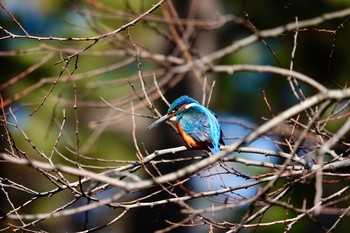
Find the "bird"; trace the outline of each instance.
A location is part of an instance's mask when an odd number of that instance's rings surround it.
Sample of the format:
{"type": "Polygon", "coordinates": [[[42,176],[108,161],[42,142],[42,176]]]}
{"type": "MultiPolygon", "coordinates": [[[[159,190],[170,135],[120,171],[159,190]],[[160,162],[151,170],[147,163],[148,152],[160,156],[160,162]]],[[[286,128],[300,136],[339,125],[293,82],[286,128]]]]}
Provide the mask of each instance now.
{"type": "Polygon", "coordinates": [[[178,131],[183,140],[189,148],[204,149],[209,150],[212,154],[216,154],[220,152],[220,144],[225,146],[225,144],[222,138],[223,134],[215,113],[202,105],[194,99],[186,95],[183,95],[175,100],[170,106],[166,114],[148,126],[149,130],[169,120],[175,122],[178,131]]]}

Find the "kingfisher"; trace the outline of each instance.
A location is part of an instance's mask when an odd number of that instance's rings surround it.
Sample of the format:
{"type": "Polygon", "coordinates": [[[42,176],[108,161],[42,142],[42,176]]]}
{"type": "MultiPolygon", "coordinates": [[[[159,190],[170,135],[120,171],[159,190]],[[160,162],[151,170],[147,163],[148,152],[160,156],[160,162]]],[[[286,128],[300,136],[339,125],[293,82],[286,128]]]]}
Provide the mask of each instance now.
{"type": "Polygon", "coordinates": [[[176,99],[170,106],[166,114],[151,124],[148,128],[151,129],[167,121],[167,120],[174,121],[179,132],[182,138],[187,145],[191,148],[197,148],[210,150],[212,154],[216,154],[220,152],[219,144],[225,145],[222,138],[223,134],[217,119],[215,113],[210,110],[202,105],[197,101],[185,95],[176,99]]]}

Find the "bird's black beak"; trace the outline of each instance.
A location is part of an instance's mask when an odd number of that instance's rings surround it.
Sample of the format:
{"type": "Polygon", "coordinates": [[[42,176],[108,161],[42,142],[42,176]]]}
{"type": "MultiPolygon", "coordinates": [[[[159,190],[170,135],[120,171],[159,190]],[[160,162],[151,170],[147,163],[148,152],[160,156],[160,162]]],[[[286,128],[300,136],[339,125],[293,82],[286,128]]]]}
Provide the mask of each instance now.
{"type": "Polygon", "coordinates": [[[167,114],[163,116],[154,122],[152,124],[147,127],[150,129],[151,129],[158,126],[159,125],[164,122],[168,120],[172,117],[173,117],[173,114],[167,114]]]}

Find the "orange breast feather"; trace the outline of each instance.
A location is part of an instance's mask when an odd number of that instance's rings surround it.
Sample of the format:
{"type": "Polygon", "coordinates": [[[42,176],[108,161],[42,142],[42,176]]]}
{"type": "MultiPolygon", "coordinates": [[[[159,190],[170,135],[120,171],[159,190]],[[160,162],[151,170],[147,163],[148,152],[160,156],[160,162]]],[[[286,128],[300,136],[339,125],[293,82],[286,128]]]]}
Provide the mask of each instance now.
{"type": "Polygon", "coordinates": [[[196,141],[193,137],[185,132],[179,123],[176,124],[180,134],[186,144],[191,148],[205,148],[209,147],[203,142],[200,142],[196,141]]]}

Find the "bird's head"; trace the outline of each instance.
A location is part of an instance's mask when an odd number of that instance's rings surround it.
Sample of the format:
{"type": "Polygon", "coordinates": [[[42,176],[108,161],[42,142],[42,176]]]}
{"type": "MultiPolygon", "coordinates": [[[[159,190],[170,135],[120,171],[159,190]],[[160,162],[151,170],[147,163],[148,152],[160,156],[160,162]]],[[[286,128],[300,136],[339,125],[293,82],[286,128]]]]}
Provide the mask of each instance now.
{"type": "Polygon", "coordinates": [[[168,110],[166,115],[163,116],[157,120],[148,127],[150,129],[155,127],[168,120],[176,121],[177,117],[184,113],[184,112],[194,104],[199,104],[199,102],[185,95],[184,95],[175,100],[170,106],[168,110]]]}

